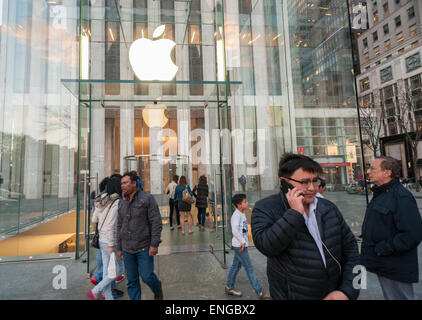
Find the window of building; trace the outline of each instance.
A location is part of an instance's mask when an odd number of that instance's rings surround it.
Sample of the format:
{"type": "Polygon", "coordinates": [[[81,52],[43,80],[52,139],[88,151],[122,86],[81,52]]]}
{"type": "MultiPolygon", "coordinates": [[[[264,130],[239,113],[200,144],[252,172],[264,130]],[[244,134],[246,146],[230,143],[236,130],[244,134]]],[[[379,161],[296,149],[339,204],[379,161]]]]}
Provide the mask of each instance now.
{"type": "Polygon", "coordinates": [[[417,34],[417,29],[416,28],[410,31],[410,35],[413,36],[417,34]]]}
{"type": "Polygon", "coordinates": [[[419,41],[416,41],[411,44],[412,47],[417,47],[419,45],[419,41]]]}
{"type": "Polygon", "coordinates": [[[369,77],[367,77],[365,78],[361,80],[360,79],[360,83],[361,91],[365,91],[370,89],[369,77]]]}
{"type": "Polygon", "coordinates": [[[383,26],[384,34],[386,34],[384,35],[389,34],[389,25],[387,24],[383,26]]]}
{"type": "Polygon", "coordinates": [[[421,77],[418,73],[418,75],[413,76],[409,78],[410,89],[415,90],[413,89],[417,89],[421,87],[421,77]]]}
{"type": "Polygon", "coordinates": [[[367,108],[372,106],[372,104],[371,100],[372,94],[368,94],[364,96],[360,99],[360,106],[363,107],[367,108]]]}
{"type": "Polygon", "coordinates": [[[411,19],[415,17],[415,10],[413,6],[411,7],[407,10],[408,14],[408,18],[411,19]]]}
{"type": "Polygon", "coordinates": [[[380,55],[380,51],[378,50],[375,51],[375,56],[376,56],[380,55]]]}
{"type": "Polygon", "coordinates": [[[390,135],[396,135],[398,133],[397,129],[397,125],[394,117],[387,119],[389,132],[390,135]]]}
{"type": "Polygon", "coordinates": [[[395,0],[396,5],[397,4],[400,4],[400,0],[395,0]]]}
{"type": "Polygon", "coordinates": [[[385,58],[388,60],[392,58],[392,55],[389,55],[385,58]]]}
{"type": "Polygon", "coordinates": [[[362,42],[362,43],[365,49],[366,48],[368,47],[368,43],[367,38],[364,38],[362,42]]]}
{"type": "Polygon", "coordinates": [[[380,71],[381,84],[382,83],[384,83],[393,79],[392,66],[388,66],[380,71]]]}
{"type": "Polygon", "coordinates": [[[391,44],[389,43],[387,43],[385,47],[386,50],[390,50],[391,48],[391,44]]]}
{"type": "Polygon", "coordinates": [[[391,99],[394,95],[394,89],[393,85],[388,85],[390,86],[387,86],[383,89],[384,99],[391,99]]]}
{"type": "Polygon", "coordinates": [[[407,72],[409,72],[421,67],[421,64],[420,53],[417,53],[413,55],[406,58],[406,64],[407,72]]]}
{"type": "Polygon", "coordinates": [[[378,39],[378,34],[376,30],[375,32],[373,32],[372,36],[373,34],[373,41],[377,41],[378,39]]]}
{"type": "Polygon", "coordinates": [[[383,4],[384,14],[387,14],[389,11],[388,2],[386,2],[383,4]]]}
{"type": "Polygon", "coordinates": [[[405,49],[403,48],[399,50],[398,51],[399,54],[403,54],[405,51],[405,49]]]}
{"type": "Polygon", "coordinates": [[[397,41],[399,43],[403,42],[404,41],[404,37],[402,36],[398,38],[397,41]]]}
{"type": "Polygon", "coordinates": [[[374,22],[378,21],[379,17],[378,11],[376,9],[373,13],[373,20],[374,22]]]}
{"type": "Polygon", "coordinates": [[[396,27],[400,27],[401,25],[401,16],[400,15],[395,18],[395,23],[396,27]]]}
{"type": "Polygon", "coordinates": [[[380,59],[379,61],[377,61],[376,60],[375,65],[380,65],[381,63],[380,59]]]}

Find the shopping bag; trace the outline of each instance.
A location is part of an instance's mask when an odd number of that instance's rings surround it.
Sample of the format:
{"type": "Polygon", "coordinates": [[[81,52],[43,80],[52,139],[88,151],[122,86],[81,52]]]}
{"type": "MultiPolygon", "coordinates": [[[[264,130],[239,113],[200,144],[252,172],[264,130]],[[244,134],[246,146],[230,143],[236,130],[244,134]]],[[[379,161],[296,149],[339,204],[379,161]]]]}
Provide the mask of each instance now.
{"type": "Polygon", "coordinates": [[[213,229],[214,225],[213,221],[209,214],[207,214],[205,218],[205,228],[209,229],[213,229]]]}
{"type": "Polygon", "coordinates": [[[107,271],[107,274],[108,278],[113,279],[115,279],[117,276],[116,256],[114,252],[113,252],[110,257],[109,263],[107,271]]]}

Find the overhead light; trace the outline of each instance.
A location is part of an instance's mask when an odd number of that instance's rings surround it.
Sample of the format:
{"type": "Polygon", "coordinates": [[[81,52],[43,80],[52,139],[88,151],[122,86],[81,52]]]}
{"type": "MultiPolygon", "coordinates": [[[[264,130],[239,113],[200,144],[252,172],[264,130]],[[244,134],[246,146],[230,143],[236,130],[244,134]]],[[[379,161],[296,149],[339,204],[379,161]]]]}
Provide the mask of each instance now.
{"type": "Polygon", "coordinates": [[[82,35],[81,38],[81,76],[80,74],[81,79],[85,80],[89,79],[89,37],[86,35],[82,35]]]}
{"type": "Polygon", "coordinates": [[[114,40],[115,42],[115,39],[111,28],[109,26],[109,32],[111,36],[113,42],[114,40]]]}

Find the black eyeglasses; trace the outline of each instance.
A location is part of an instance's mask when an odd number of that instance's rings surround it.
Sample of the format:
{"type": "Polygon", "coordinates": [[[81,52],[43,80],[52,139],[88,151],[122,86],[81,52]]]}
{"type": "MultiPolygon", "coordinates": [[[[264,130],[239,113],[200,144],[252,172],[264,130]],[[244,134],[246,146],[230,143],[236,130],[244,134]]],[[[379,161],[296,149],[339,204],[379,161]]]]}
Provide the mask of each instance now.
{"type": "Polygon", "coordinates": [[[284,178],[301,184],[302,186],[307,187],[309,187],[311,183],[312,184],[317,187],[318,187],[321,181],[321,178],[319,177],[317,177],[311,180],[312,179],[305,179],[301,181],[294,179],[286,177],[282,177],[284,178]]]}

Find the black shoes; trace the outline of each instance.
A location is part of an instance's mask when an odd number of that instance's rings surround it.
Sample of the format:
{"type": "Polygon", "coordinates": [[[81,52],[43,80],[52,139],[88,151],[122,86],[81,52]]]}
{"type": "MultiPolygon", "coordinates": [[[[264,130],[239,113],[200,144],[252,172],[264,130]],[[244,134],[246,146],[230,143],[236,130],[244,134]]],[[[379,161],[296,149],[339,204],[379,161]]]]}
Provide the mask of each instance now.
{"type": "Polygon", "coordinates": [[[163,294],[162,290],[158,293],[154,294],[154,300],[163,300],[163,294]]]}

